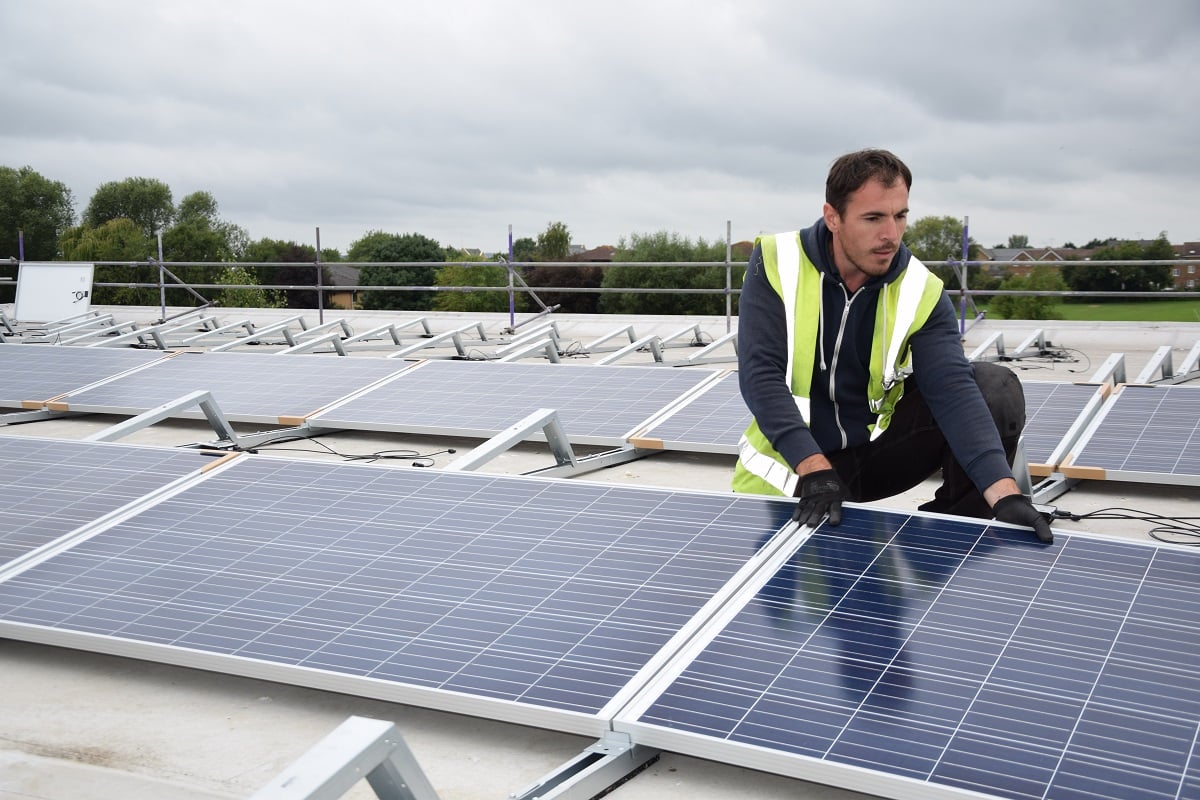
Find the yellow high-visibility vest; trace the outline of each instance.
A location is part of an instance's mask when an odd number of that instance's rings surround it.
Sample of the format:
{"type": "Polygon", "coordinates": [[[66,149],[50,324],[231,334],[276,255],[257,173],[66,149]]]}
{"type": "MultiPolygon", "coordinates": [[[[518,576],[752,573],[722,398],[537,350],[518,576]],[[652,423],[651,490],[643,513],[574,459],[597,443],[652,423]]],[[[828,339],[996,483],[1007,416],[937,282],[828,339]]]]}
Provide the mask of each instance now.
{"type": "MultiPolygon", "coordinates": [[[[868,381],[868,404],[877,416],[869,431],[872,440],[887,429],[894,408],[903,395],[903,382],[909,371],[911,353],[907,342],[925,323],[942,296],[943,282],[913,256],[899,279],[884,285],[877,307],[868,381]]],[[[821,274],[804,251],[798,230],[757,238],[767,279],[784,303],[789,350],[785,378],[801,415],[810,424],[810,385],[818,343],[821,308],[821,274]]],[[[792,466],[775,450],[760,429],[754,419],[739,441],[739,457],[731,487],[738,492],[793,496],[799,479],[792,466]]]]}

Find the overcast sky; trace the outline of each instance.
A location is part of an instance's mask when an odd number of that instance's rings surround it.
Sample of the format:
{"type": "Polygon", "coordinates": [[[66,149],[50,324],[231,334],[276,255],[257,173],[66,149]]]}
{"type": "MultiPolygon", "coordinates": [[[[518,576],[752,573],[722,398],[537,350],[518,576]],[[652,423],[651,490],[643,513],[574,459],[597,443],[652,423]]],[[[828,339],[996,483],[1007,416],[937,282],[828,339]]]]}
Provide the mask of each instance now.
{"type": "Polygon", "coordinates": [[[891,148],[914,170],[911,215],[969,217],[972,238],[989,247],[1022,233],[1037,247],[1111,236],[1200,241],[1200,4],[1193,0],[1009,0],[1002,2],[727,0],[372,0],[339,2],[0,0],[0,165],[33,169],[70,187],[80,214],[99,184],[141,175],[168,183],[176,201],[199,189],[214,194],[223,218],[244,227],[252,238],[292,239],[342,250],[368,230],[425,234],[445,245],[503,250],[509,234],[535,237],[552,221],[566,222],[574,242],[592,247],[663,229],[691,238],[723,239],[729,219],[734,241],[808,225],[819,216],[827,167],[838,154],[863,147],[891,148]]]}

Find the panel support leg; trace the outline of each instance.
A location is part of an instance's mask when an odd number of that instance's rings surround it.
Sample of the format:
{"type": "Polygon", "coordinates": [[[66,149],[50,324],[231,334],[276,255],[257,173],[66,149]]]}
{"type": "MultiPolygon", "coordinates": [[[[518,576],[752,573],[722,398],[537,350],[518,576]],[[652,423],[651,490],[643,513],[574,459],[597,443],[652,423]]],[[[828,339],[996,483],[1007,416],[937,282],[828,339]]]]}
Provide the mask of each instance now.
{"type": "Polygon", "coordinates": [[[194,405],[198,405],[215,432],[223,439],[232,443],[236,446],[240,444],[238,436],[209,391],[196,391],[166,403],[84,438],[83,441],[111,442],[156,423],[194,405]]]}
{"type": "Polygon", "coordinates": [[[249,800],[334,800],[341,797],[364,777],[380,800],[438,800],[438,796],[394,725],[389,722],[354,716],[349,718],[282,772],[269,784],[254,794],[249,800]]]}
{"type": "Polygon", "coordinates": [[[545,436],[558,466],[575,466],[577,462],[573,449],[558,419],[556,409],[538,409],[513,425],[496,435],[446,467],[449,471],[467,471],[474,470],[525,439],[531,434],[541,429],[545,436]]]}

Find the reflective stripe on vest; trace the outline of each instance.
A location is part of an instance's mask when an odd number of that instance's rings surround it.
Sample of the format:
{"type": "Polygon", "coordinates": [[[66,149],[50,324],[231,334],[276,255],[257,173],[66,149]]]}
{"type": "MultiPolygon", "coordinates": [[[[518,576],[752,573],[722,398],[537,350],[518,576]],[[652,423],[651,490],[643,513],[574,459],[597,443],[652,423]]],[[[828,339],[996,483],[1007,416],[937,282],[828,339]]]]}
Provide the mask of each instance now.
{"type": "MultiPolygon", "coordinates": [[[[921,261],[912,256],[900,281],[897,309],[897,317],[890,331],[908,332],[912,330],[924,295],[930,272],[921,261]]],[[[894,335],[889,343],[883,366],[883,386],[885,390],[890,389],[902,377],[898,375],[902,349],[908,339],[907,335],[894,335]]],[[[885,323],[884,336],[888,336],[889,330],[885,323]]],[[[886,287],[885,289],[885,310],[886,306],[886,287]]]]}
{"type": "Polygon", "coordinates": [[[757,450],[743,433],[738,443],[739,463],[749,472],[765,481],[785,496],[794,496],[800,477],[793,469],[768,455],[757,450]]]}
{"type": "MultiPolygon", "coordinates": [[[[798,232],[778,233],[773,236],[776,254],[776,271],[779,279],[781,295],[785,300],[786,341],[791,343],[795,342],[796,321],[798,302],[787,302],[785,298],[798,298],[800,271],[802,262],[798,232]]],[[[811,371],[800,378],[804,394],[795,392],[796,347],[788,346],[785,376],[785,382],[792,394],[796,407],[807,422],[810,416],[810,403],[808,395],[811,371]]]]}

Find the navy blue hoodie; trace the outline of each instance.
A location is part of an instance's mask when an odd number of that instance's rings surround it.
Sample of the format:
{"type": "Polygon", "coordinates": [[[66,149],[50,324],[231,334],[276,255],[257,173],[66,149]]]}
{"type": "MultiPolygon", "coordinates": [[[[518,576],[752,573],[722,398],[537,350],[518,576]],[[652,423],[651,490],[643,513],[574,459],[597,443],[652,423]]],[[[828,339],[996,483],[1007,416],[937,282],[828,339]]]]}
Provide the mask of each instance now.
{"type": "MultiPolygon", "coordinates": [[[[912,255],[902,244],[885,276],[871,278],[856,292],[850,293],[838,273],[830,252],[831,234],[822,219],[800,233],[806,255],[822,273],[821,324],[822,349],[814,355],[809,421],[802,418],[784,380],[789,349],[784,306],[765,275],[760,247],[753,250],[739,302],[738,345],[740,390],[764,435],[793,468],[807,457],[865,444],[876,415],[869,409],[867,387],[878,297],[882,286],[899,278],[912,255]]],[[[913,374],[906,380],[906,388],[919,387],[958,461],[981,492],[998,479],[1013,477],[990,413],[974,381],[973,368],[963,352],[954,307],[945,292],[927,322],[910,340],[913,374]]]]}

